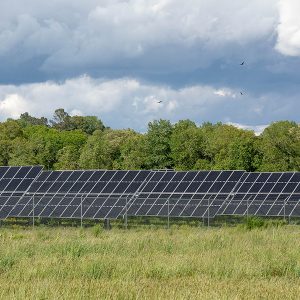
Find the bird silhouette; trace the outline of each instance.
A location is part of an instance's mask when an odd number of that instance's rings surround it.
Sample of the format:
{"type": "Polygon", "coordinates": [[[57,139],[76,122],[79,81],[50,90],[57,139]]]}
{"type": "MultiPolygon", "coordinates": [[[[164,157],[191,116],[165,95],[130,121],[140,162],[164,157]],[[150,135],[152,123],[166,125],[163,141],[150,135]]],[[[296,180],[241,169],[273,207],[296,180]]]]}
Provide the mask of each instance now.
{"type": "Polygon", "coordinates": [[[245,64],[245,61],[241,62],[243,63],[240,63],[241,66],[245,64]]]}
{"type": "Polygon", "coordinates": [[[244,95],[242,94],[244,93],[240,92],[241,95],[244,95]]]}
{"type": "Polygon", "coordinates": [[[156,102],[158,103],[162,103],[161,99],[160,101],[156,102]]]}

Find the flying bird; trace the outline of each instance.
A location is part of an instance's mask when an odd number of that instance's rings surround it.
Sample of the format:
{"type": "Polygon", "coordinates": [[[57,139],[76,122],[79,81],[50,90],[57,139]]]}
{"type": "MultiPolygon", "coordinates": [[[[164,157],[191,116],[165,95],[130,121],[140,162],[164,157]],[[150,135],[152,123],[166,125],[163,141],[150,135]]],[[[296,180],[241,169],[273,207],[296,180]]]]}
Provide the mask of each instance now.
{"type": "Polygon", "coordinates": [[[241,66],[245,64],[245,61],[241,62],[243,63],[240,63],[241,66]]]}
{"type": "Polygon", "coordinates": [[[157,103],[162,103],[161,99],[160,101],[157,101],[157,103]]]}
{"type": "Polygon", "coordinates": [[[242,94],[244,93],[240,92],[241,95],[244,95],[242,94]]]}

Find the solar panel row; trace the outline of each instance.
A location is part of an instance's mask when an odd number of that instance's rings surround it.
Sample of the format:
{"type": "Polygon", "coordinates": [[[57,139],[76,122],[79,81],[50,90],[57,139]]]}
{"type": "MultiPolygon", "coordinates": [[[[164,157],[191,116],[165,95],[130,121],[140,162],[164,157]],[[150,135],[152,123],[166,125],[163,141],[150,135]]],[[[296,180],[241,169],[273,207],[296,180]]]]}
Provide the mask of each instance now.
{"type": "Polygon", "coordinates": [[[32,167],[0,167],[0,218],[15,217],[32,217],[30,216],[57,218],[85,218],[90,219],[117,218],[124,215],[133,216],[147,216],[200,217],[211,218],[217,215],[238,215],[285,216],[300,216],[299,200],[300,196],[300,172],[272,173],[249,173],[242,171],[195,171],[181,172],[160,170],[156,171],[114,171],[108,170],[42,171],[42,167],[38,166],[32,167]]]}

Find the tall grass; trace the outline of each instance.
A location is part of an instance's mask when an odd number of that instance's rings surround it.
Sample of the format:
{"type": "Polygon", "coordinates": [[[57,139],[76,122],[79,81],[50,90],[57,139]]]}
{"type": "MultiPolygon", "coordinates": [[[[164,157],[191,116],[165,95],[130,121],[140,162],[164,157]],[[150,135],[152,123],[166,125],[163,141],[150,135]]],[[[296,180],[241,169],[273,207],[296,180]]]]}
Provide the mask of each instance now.
{"type": "Polygon", "coordinates": [[[160,229],[132,229],[128,230],[116,229],[105,231],[99,228],[80,229],[76,228],[39,228],[31,229],[9,228],[0,228],[0,299],[267,299],[299,299],[300,291],[300,228],[296,226],[269,226],[248,230],[244,227],[224,228],[209,228],[181,227],[168,230],[160,229]]]}

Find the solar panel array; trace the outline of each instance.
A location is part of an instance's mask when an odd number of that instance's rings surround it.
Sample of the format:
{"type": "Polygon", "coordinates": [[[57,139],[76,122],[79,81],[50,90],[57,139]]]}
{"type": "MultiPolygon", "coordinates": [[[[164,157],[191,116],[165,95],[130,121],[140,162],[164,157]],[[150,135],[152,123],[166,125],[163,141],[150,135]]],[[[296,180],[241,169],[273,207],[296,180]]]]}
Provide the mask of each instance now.
{"type": "MultiPolygon", "coordinates": [[[[130,195],[135,193],[150,172],[148,171],[121,171],[99,170],[93,171],[47,171],[42,173],[32,185],[24,198],[24,202],[30,204],[34,200],[35,216],[42,217],[65,218],[79,218],[81,217],[89,219],[118,218],[126,203],[130,195]]],[[[17,216],[24,216],[22,213],[17,216]]]]}
{"type": "Polygon", "coordinates": [[[298,204],[300,197],[300,172],[287,172],[283,173],[277,172],[267,172],[265,173],[244,173],[241,180],[232,192],[228,200],[223,204],[218,213],[228,215],[247,215],[245,214],[261,216],[300,216],[300,208],[298,204]]]}
{"type": "Polygon", "coordinates": [[[60,218],[111,219],[125,216],[140,216],[212,218],[218,215],[247,215],[272,216],[300,216],[300,172],[249,173],[242,171],[161,171],[144,171],[81,170],[67,171],[43,171],[41,166],[28,166],[26,167],[0,167],[0,218],[17,217],[31,217],[60,218]]]}
{"type": "Polygon", "coordinates": [[[128,214],[136,216],[161,216],[184,217],[214,217],[222,204],[239,181],[244,172],[242,171],[190,171],[188,172],[153,172],[145,185],[129,204],[128,214]]]}
{"type": "Polygon", "coordinates": [[[42,170],[42,166],[35,166],[31,167],[28,166],[24,167],[0,167],[0,220],[7,217],[12,215],[11,214],[17,204],[22,198],[33,182],[38,175],[42,170]]]}

